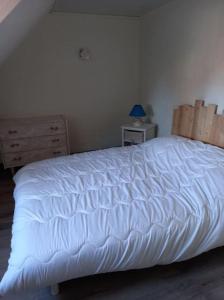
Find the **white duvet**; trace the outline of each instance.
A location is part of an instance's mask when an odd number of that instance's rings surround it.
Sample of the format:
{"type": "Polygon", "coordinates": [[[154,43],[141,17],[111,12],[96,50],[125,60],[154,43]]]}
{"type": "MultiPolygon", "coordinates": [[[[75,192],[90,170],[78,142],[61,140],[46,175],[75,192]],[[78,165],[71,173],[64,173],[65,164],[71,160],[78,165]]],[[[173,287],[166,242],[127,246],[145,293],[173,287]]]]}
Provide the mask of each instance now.
{"type": "Polygon", "coordinates": [[[15,176],[16,188],[14,194],[16,204],[15,208],[11,254],[8,269],[0,284],[0,294],[15,291],[45,286],[75,278],[93,274],[149,267],[158,264],[165,264],[188,259],[212,248],[224,245],[224,150],[203,143],[175,137],[155,139],[137,146],[110,149],[47,160],[31,164],[20,170],[15,176]]]}

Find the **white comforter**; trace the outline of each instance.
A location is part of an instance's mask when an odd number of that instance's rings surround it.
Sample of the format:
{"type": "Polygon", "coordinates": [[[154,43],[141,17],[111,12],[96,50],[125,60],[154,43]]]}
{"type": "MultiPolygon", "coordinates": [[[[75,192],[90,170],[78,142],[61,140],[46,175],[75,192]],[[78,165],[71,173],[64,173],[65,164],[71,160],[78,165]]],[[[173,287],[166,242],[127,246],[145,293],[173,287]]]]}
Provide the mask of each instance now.
{"type": "Polygon", "coordinates": [[[14,195],[16,203],[13,228],[12,249],[8,269],[0,285],[1,294],[12,291],[45,286],[70,279],[98,273],[149,267],[158,264],[166,264],[190,258],[210,249],[224,244],[224,150],[198,142],[176,137],[155,139],[137,146],[111,149],[69,156],[30,164],[19,171],[15,177],[16,187],[14,195]]]}

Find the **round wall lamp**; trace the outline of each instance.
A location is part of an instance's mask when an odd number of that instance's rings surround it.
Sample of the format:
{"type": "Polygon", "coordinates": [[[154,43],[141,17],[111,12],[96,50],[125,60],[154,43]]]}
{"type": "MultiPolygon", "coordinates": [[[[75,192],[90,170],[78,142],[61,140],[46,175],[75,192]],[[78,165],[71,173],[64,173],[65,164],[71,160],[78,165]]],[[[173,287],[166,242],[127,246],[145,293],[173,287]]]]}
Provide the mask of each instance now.
{"type": "Polygon", "coordinates": [[[80,48],[79,51],[79,59],[83,61],[87,61],[90,60],[91,56],[91,53],[89,49],[87,48],[80,48]]]}

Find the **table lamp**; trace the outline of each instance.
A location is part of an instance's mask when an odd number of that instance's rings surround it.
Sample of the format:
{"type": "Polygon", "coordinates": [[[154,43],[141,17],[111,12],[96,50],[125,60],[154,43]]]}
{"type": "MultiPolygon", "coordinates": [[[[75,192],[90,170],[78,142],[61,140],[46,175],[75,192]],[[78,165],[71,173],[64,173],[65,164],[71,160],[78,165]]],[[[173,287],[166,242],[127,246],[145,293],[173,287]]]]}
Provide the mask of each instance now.
{"type": "Polygon", "coordinates": [[[129,112],[129,116],[134,118],[133,126],[138,127],[142,125],[143,124],[142,117],[146,116],[145,112],[142,106],[143,105],[134,105],[130,113],[129,112]]]}

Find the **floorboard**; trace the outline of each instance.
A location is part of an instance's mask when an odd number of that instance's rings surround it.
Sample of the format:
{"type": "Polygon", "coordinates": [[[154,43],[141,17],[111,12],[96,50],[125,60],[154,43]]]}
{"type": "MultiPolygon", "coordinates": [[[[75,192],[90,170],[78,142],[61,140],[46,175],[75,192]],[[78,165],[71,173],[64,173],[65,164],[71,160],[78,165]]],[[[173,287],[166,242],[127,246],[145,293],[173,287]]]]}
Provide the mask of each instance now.
{"type": "MultiPolygon", "coordinates": [[[[59,300],[91,300],[110,300],[114,299],[119,300],[143,300],[147,299],[152,300],[158,300],[162,299],[169,300],[188,300],[192,299],[203,300],[224,300],[224,248],[218,248],[188,261],[165,266],[159,266],[149,269],[134,271],[123,272],[94,276],[68,281],[60,285],[60,295],[52,297],[48,288],[16,295],[6,296],[0,299],[5,300],[48,300],[52,299],[59,300]]],[[[10,250],[11,230],[13,211],[13,199],[12,195],[14,187],[10,173],[0,169],[0,279],[6,268],[10,250]]]]}

